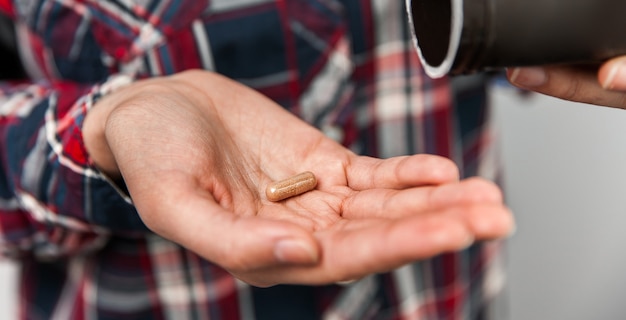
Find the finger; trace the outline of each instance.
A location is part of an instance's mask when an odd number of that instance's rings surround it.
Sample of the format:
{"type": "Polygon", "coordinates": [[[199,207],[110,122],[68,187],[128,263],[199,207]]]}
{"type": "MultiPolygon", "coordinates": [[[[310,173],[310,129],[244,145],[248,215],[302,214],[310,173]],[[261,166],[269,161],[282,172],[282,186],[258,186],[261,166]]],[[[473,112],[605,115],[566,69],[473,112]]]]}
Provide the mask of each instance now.
{"type": "Polygon", "coordinates": [[[598,80],[603,88],[610,90],[622,91],[626,91],[626,56],[622,56],[611,60],[602,65],[598,73],[598,80]]]}
{"type": "Polygon", "coordinates": [[[396,220],[372,219],[344,220],[333,228],[318,232],[317,236],[322,247],[323,256],[320,265],[306,266],[274,266],[256,272],[238,275],[255,285],[268,286],[280,283],[307,284],[324,284],[361,278],[369,274],[389,271],[408,263],[427,258],[442,253],[464,249],[477,239],[492,239],[506,237],[515,229],[510,211],[502,206],[492,205],[490,206],[475,206],[451,209],[429,215],[414,216],[396,220]]]}
{"type": "Polygon", "coordinates": [[[464,221],[466,225],[477,240],[487,240],[508,237],[515,232],[515,226],[514,217],[511,211],[506,207],[499,205],[489,204],[491,205],[481,205],[459,206],[449,208],[442,213],[444,215],[450,215],[460,220],[464,221]]]}
{"type": "Polygon", "coordinates": [[[595,71],[583,68],[569,67],[532,67],[530,68],[517,68],[507,71],[507,75],[511,83],[521,88],[527,89],[559,98],[572,101],[619,108],[626,108],[626,93],[606,90],[599,83],[595,71]]]}
{"type": "Polygon", "coordinates": [[[189,191],[176,194],[171,198],[163,200],[158,208],[138,208],[147,226],[158,234],[180,244],[228,270],[245,271],[285,264],[298,264],[307,265],[316,263],[319,258],[319,246],[310,232],[290,222],[259,218],[253,214],[241,216],[225,209],[199,192],[195,194],[189,191]]]}
{"type": "Polygon", "coordinates": [[[357,279],[372,273],[386,272],[406,264],[444,253],[464,249],[478,239],[493,239],[509,236],[513,229],[512,215],[505,207],[492,205],[494,206],[476,206],[463,209],[470,216],[471,223],[452,210],[438,214],[408,217],[404,219],[392,220],[373,219],[354,221],[345,221],[340,228],[322,231],[317,234],[322,248],[323,255],[320,266],[302,267],[280,267],[264,273],[262,277],[254,279],[265,286],[274,282],[308,284],[320,284],[357,279]],[[359,227],[352,226],[356,222],[359,227]]]}
{"type": "Polygon", "coordinates": [[[459,172],[457,166],[450,160],[446,158],[433,155],[419,154],[419,155],[396,157],[382,160],[366,157],[358,157],[348,166],[347,170],[348,186],[356,190],[363,190],[375,188],[402,189],[415,186],[439,184],[459,180],[459,172]]]}
{"type": "Polygon", "coordinates": [[[501,206],[476,206],[471,208],[465,208],[464,212],[470,212],[472,223],[459,217],[458,213],[450,211],[444,213],[425,216],[415,216],[397,220],[387,220],[373,219],[356,221],[356,228],[353,221],[346,220],[339,229],[320,231],[317,235],[322,248],[323,255],[320,266],[302,267],[279,267],[266,270],[262,277],[251,277],[256,284],[269,285],[276,283],[321,284],[358,279],[369,274],[389,271],[409,263],[428,258],[443,253],[464,249],[478,239],[491,239],[509,236],[513,229],[512,216],[508,210],[501,206]]]}
{"type": "MultiPolygon", "coordinates": [[[[462,221],[476,238],[483,239],[499,238],[508,234],[515,230],[515,225],[512,213],[500,203],[469,203],[467,204],[461,204],[444,208],[427,211],[411,216],[426,217],[435,215],[438,216],[449,216],[456,221],[462,221]]],[[[365,221],[365,227],[370,219],[352,219],[349,224],[350,228],[361,228],[364,226],[361,221],[365,221]]],[[[403,217],[399,215],[396,219],[410,218],[410,214],[403,217]]]]}
{"type": "Polygon", "coordinates": [[[362,191],[347,199],[342,207],[341,216],[349,219],[378,217],[391,219],[418,213],[430,212],[449,207],[476,204],[500,204],[504,201],[500,189],[492,182],[479,178],[470,178],[457,183],[451,183],[439,186],[427,186],[402,190],[378,189],[362,191]]]}
{"type": "Polygon", "coordinates": [[[369,274],[388,271],[410,262],[429,257],[445,252],[460,250],[468,246],[474,241],[465,224],[450,217],[430,216],[425,218],[400,221],[393,221],[374,219],[367,221],[359,221],[360,228],[352,228],[348,220],[343,228],[323,231],[317,234],[322,247],[323,256],[319,266],[301,268],[297,267],[278,268],[265,274],[257,280],[266,285],[278,282],[304,284],[322,284],[357,279],[369,274]]]}
{"type": "Polygon", "coordinates": [[[454,209],[458,212],[451,211],[424,217],[411,217],[383,223],[378,221],[369,228],[358,230],[344,235],[336,234],[331,237],[320,241],[324,252],[323,263],[329,262],[328,266],[341,263],[346,265],[346,273],[335,275],[340,280],[346,280],[358,278],[373,272],[385,272],[411,262],[431,257],[438,254],[462,249],[470,245],[475,240],[500,238],[508,236],[513,230],[512,214],[505,207],[493,205],[494,206],[476,206],[454,209]],[[457,213],[461,211],[465,212],[468,217],[463,218],[457,213]]]}

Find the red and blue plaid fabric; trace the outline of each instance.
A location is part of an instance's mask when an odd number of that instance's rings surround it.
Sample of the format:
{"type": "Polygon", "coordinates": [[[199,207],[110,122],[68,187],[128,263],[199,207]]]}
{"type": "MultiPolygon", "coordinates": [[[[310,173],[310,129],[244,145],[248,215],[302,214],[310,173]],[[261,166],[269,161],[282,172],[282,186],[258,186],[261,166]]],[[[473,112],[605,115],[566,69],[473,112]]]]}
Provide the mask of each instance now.
{"type": "Polygon", "coordinates": [[[315,287],[283,285],[261,290],[239,282],[221,268],[147,231],[129,200],[93,166],[82,142],[81,127],[84,116],[100,97],[133,79],[170,74],[192,68],[211,69],[256,89],[358,153],[380,157],[417,153],[441,154],[456,160],[466,175],[481,175],[495,179],[498,169],[486,106],[485,83],[479,77],[436,81],[424,76],[411,41],[404,0],[41,0],[18,1],[0,0],[0,11],[15,20],[21,56],[31,80],[0,83],[0,248],[3,256],[20,262],[20,319],[486,319],[489,303],[503,286],[499,243],[479,243],[464,251],[414,263],[387,274],[373,275],[353,284],[315,287]]]}

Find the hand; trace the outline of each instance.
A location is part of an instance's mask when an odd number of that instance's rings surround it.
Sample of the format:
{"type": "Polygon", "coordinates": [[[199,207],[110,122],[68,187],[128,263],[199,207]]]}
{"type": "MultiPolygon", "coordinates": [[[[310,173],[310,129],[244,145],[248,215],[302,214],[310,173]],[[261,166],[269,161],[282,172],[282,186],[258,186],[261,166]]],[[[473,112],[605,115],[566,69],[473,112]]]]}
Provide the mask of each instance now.
{"type": "Polygon", "coordinates": [[[190,71],[168,77],[140,81],[102,99],[88,115],[84,125],[85,144],[96,164],[111,177],[123,177],[139,214],[150,229],[162,236],[180,244],[224,268],[240,279],[258,287],[283,283],[322,284],[359,278],[372,273],[387,271],[413,261],[469,246],[475,239],[491,239],[508,235],[513,227],[512,215],[504,206],[499,189],[487,181],[474,179],[459,182],[457,168],[451,161],[437,156],[419,155],[382,160],[355,155],[258,93],[216,74],[200,71],[190,71]],[[270,202],[265,197],[264,188],[273,181],[283,179],[303,171],[312,171],[318,179],[317,189],[281,202],[270,202]]]}
{"type": "Polygon", "coordinates": [[[626,109],[626,55],[606,62],[599,68],[592,67],[558,66],[507,69],[507,75],[511,83],[519,87],[560,98],[573,101],[618,108],[626,109]]]}

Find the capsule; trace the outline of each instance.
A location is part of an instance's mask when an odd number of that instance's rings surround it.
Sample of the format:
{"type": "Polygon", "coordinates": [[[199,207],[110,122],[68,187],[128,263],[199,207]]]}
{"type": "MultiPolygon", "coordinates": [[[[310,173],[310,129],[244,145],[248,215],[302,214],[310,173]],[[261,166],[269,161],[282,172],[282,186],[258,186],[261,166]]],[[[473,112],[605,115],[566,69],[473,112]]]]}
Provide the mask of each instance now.
{"type": "Polygon", "coordinates": [[[299,195],[312,190],[316,187],[317,181],[315,175],[311,172],[307,171],[284,180],[274,182],[268,185],[266,189],[266,195],[268,200],[275,202],[299,195]]]}

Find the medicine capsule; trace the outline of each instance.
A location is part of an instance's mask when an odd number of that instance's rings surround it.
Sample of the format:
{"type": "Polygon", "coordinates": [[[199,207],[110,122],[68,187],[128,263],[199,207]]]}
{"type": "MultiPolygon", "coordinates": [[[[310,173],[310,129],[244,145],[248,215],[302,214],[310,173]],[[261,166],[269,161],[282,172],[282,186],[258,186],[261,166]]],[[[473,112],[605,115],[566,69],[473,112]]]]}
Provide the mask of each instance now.
{"type": "Polygon", "coordinates": [[[308,171],[307,171],[286,179],[269,184],[266,189],[266,195],[269,200],[275,202],[299,195],[312,190],[316,187],[317,181],[313,173],[308,171]]]}

